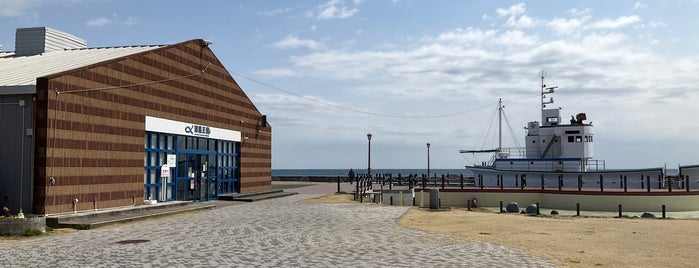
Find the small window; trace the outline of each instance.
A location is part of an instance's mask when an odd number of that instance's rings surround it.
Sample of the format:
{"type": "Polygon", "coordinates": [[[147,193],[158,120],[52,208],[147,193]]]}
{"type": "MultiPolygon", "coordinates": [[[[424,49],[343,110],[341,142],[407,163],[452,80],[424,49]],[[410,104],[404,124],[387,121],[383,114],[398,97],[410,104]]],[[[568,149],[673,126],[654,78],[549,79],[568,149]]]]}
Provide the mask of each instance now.
{"type": "Polygon", "coordinates": [[[570,143],[574,142],[574,136],[568,136],[568,142],[570,143]]]}
{"type": "Polygon", "coordinates": [[[582,142],[582,136],[576,136],[575,138],[576,142],[582,142]]]}
{"type": "Polygon", "coordinates": [[[589,142],[589,136],[584,136],[584,142],[589,142]]]}
{"type": "Polygon", "coordinates": [[[558,123],[558,117],[548,117],[547,120],[548,123],[558,123]]]}

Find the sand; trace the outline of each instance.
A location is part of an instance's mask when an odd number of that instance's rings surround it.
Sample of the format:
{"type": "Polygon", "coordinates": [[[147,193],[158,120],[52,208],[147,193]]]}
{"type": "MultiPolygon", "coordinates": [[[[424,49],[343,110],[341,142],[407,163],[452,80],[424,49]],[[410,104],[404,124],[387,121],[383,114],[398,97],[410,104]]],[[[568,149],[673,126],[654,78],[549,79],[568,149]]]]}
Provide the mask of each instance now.
{"type": "MultiPolygon", "coordinates": [[[[699,262],[699,219],[655,219],[594,217],[552,216],[532,216],[517,214],[499,214],[487,209],[468,211],[464,208],[456,208],[445,211],[430,211],[425,209],[411,208],[398,220],[398,224],[408,228],[446,235],[467,241],[481,241],[526,250],[528,254],[542,258],[560,267],[693,267],[699,262]]],[[[308,200],[308,202],[352,202],[352,195],[334,194],[308,200]]]]}
{"type": "Polygon", "coordinates": [[[470,212],[463,209],[454,209],[450,211],[434,212],[423,209],[412,208],[398,221],[401,226],[446,235],[471,241],[482,241],[526,250],[530,255],[543,258],[559,266],[578,267],[605,266],[604,267],[691,267],[699,263],[699,221],[683,219],[641,219],[619,218],[594,218],[563,216],[531,216],[516,214],[503,214],[488,212],[470,212]]]}

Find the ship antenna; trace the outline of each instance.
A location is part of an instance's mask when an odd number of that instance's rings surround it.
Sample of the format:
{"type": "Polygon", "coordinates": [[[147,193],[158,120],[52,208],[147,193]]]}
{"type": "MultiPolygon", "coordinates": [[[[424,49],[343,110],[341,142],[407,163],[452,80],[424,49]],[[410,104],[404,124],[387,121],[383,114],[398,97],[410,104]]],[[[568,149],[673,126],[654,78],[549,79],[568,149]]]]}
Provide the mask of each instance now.
{"type": "Polygon", "coordinates": [[[544,82],[544,77],[546,76],[546,72],[542,69],[539,74],[540,74],[541,80],[541,108],[542,124],[544,121],[543,115],[544,111],[544,107],[545,108],[547,104],[551,104],[555,102],[554,101],[552,97],[548,100],[546,100],[546,95],[544,94],[553,94],[557,86],[551,87],[546,87],[545,83],[544,82]]]}

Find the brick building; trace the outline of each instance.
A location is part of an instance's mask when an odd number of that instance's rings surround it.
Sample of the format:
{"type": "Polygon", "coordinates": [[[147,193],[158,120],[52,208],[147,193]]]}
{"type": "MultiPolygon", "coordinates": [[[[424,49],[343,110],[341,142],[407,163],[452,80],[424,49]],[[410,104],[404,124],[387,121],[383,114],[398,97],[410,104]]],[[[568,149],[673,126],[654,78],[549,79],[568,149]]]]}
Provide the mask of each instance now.
{"type": "Polygon", "coordinates": [[[271,186],[271,126],[216,57],[205,40],[191,40],[171,45],[88,48],[82,39],[47,27],[17,29],[15,51],[0,51],[0,173],[0,206],[7,206],[17,213],[20,207],[26,212],[45,214],[143,204],[145,200],[189,200],[204,201],[217,199],[218,195],[266,190],[271,186]]]}

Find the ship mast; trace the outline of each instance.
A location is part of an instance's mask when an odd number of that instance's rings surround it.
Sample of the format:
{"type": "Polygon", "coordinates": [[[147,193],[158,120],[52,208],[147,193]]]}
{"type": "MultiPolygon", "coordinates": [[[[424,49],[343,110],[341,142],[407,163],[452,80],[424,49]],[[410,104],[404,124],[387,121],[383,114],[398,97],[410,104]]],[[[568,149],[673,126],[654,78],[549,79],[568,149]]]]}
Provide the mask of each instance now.
{"type": "Polygon", "coordinates": [[[499,101],[498,106],[499,115],[498,113],[499,133],[499,141],[497,151],[500,152],[502,151],[502,113],[503,111],[502,100],[500,97],[499,101]]]}
{"type": "Polygon", "coordinates": [[[548,100],[546,100],[546,95],[544,94],[553,94],[556,88],[558,88],[557,86],[551,87],[546,87],[545,83],[544,82],[544,77],[546,76],[546,72],[543,70],[540,71],[541,83],[541,113],[542,123],[545,122],[544,114],[544,110],[547,104],[551,104],[555,102],[554,101],[552,97],[548,100]]]}

